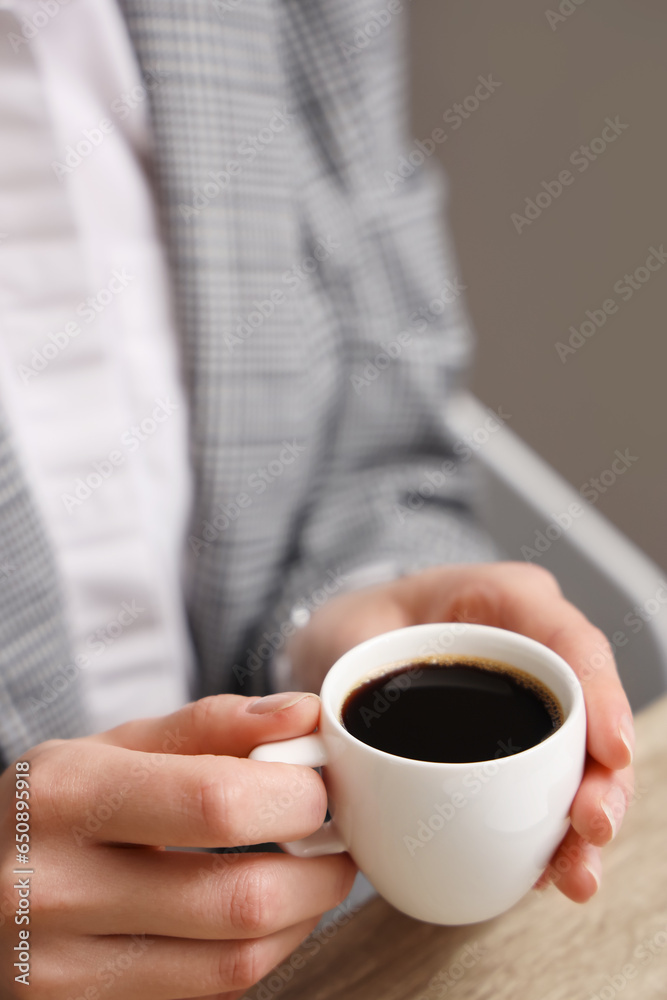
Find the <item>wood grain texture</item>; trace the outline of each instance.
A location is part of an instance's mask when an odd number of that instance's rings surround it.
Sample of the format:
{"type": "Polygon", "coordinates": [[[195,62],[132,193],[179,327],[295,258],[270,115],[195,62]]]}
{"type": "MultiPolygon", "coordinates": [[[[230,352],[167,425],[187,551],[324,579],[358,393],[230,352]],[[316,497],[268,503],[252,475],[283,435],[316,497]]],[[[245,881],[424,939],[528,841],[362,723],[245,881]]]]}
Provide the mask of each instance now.
{"type": "Polygon", "coordinates": [[[401,914],[378,898],[331,930],[330,937],[311,940],[246,996],[252,1000],[378,1000],[433,1000],[453,996],[458,1000],[641,1000],[667,996],[667,697],[643,712],[637,719],[637,790],[618,838],[604,850],[603,885],[595,898],[583,907],[568,901],[553,887],[542,893],[532,892],[509,913],[483,924],[454,928],[423,924],[401,914]]]}

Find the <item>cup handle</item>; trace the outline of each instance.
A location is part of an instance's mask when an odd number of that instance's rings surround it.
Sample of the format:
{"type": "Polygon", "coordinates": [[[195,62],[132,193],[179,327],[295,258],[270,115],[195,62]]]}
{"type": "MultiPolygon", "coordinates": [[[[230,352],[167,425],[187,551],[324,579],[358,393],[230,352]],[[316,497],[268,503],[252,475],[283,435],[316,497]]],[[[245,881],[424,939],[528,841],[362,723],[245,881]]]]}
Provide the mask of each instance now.
{"type": "MultiPolygon", "coordinates": [[[[319,733],[305,736],[263,744],[253,749],[249,755],[250,759],[267,762],[277,762],[303,765],[313,767],[319,767],[327,763],[327,753],[324,741],[319,733]]],[[[288,853],[297,857],[312,857],[343,852],[347,849],[333,820],[324,823],[320,829],[311,835],[299,841],[282,843],[278,845],[288,853]]]]}

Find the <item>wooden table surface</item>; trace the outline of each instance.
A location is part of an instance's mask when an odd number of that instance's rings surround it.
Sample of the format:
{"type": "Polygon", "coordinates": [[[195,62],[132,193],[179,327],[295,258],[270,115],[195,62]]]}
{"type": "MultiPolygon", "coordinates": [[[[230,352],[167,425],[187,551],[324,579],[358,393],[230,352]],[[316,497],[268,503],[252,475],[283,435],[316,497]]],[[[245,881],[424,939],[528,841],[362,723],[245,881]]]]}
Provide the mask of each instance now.
{"type": "Polygon", "coordinates": [[[643,1000],[667,997],[667,696],[640,714],[637,719],[637,790],[617,839],[605,849],[602,887],[594,899],[582,906],[569,902],[553,887],[542,893],[532,892],[510,912],[483,924],[451,928],[424,924],[402,915],[381,899],[375,899],[357,913],[341,917],[340,926],[303,944],[299,951],[246,995],[250,1000],[384,1000],[435,1000],[452,996],[459,1000],[643,1000]]]}

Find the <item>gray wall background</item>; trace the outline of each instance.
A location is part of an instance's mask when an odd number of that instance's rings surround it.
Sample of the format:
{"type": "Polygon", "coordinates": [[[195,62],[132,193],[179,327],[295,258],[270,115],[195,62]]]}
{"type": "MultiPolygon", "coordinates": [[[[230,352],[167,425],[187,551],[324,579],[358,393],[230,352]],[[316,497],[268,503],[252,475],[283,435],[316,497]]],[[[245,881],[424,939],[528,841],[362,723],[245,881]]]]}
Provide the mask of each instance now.
{"type": "Polygon", "coordinates": [[[628,449],[637,459],[598,500],[598,508],[663,567],[667,567],[667,481],[665,473],[667,342],[665,335],[667,263],[625,301],[614,283],[644,265],[651,246],[667,245],[667,4],[662,0],[565,0],[573,12],[552,29],[545,12],[558,12],[560,0],[545,4],[531,0],[412,0],[410,13],[413,134],[424,140],[439,126],[448,135],[432,155],[445,166],[450,184],[449,213],[469,307],[479,340],[473,389],[489,406],[501,405],[513,415],[509,424],[577,488],[610,467],[616,450],[628,449]],[[575,179],[531,225],[516,233],[511,213],[525,213],[525,201],[568,168],[575,179]],[[554,344],[568,341],[571,326],[578,327],[610,297],[619,309],[563,364],[554,344]],[[629,125],[584,172],[568,161],[572,152],[600,135],[607,117],[629,125]],[[490,75],[501,84],[456,130],[442,115],[473,93],[479,77],[490,75]]]}

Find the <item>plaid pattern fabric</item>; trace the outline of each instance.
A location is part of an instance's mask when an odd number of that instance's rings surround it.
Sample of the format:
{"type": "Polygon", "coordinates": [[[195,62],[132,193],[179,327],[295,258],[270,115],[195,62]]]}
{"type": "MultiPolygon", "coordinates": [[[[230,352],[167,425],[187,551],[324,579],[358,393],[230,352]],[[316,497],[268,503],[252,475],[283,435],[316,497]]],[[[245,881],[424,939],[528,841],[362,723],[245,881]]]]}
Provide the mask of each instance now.
{"type": "MultiPolygon", "coordinates": [[[[453,263],[441,244],[441,182],[409,164],[400,32],[396,14],[378,19],[372,0],[120,0],[150,95],[155,145],[153,180],[170,261],[185,380],[191,403],[191,451],[197,493],[189,543],[191,585],[187,598],[203,693],[234,689],[255,694],[264,683],[266,660],[284,639],[284,626],[295,603],[311,604],[341,588],[348,572],[362,564],[388,558],[399,572],[432,563],[487,558],[491,549],[470,515],[470,477],[448,434],[445,403],[469,361],[470,345],[453,263]]],[[[44,730],[61,726],[55,711],[44,730]]],[[[38,676],[25,671],[26,690],[38,676]]]]}
{"type": "Polygon", "coordinates": [[[85,729],[85,720],[74,668],[68,661],[68,645],[53,557],[22,476],[0,414],[0,729],[2,753],[5,761],[10,761],[26,749],[48,738],[75,736],[85,729]]]}

